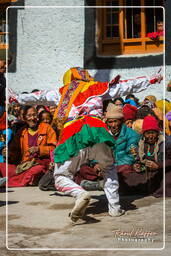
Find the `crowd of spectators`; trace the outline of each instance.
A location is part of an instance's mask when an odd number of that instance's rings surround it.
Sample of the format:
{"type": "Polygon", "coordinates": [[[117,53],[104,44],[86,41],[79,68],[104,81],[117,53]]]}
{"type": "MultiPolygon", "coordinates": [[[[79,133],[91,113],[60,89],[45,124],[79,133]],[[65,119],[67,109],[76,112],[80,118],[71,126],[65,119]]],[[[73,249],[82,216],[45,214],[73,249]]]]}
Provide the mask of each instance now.
{"type": "MultiPolygon", "coordinates": [[[[171,103],[168,99],[162,100],[157,100],[155,96],[151,95],[146,96],[142,102],[132,94],[128,94],[125,98],[121,97],[117,97],[103,102],[103,120],[107,125],[109,130],[116,142],[116,146],[113,150],[115,162],[117,169],[120,187],[119,190],[120,194],[152,194],[156,196],[162,196],[163,190],[163,171],[165,168],[166,182],[168,185],[166,188],[166,195],[171,196],[171,176],[170,172],[171,164],[171,103]],[[165,151],[164,148],[164,140],[165,142],[165,151]]],[[[53,164],[50,164],[53,160],[51,155],[58,141],[59,135],[59,130],[54,125],[52,121],[55,108],[41,105],[31,106],[25,106],[14,102],[8,106],[8,118],[7,127],[4,121],[6,117],[5,109],[1,106],[0,121],[0,171],[1,177],[5,177],[5,163],[8,158],[8,186],[12,187],[17,186],[38,185],[45,174],[52,170],[53,164]],[[8,138],[8,154],[6,147],[6,138],[8,138]]],[[[93,170],[93,165],[88,163],[81,166],[80,171],[75,175],[74,179],[76,183],[80,184],[87,190],[103,190],[103,176],[99,173],[93,170]]],[[[50,183],[43,189],[56,188],[50,183]]]]}

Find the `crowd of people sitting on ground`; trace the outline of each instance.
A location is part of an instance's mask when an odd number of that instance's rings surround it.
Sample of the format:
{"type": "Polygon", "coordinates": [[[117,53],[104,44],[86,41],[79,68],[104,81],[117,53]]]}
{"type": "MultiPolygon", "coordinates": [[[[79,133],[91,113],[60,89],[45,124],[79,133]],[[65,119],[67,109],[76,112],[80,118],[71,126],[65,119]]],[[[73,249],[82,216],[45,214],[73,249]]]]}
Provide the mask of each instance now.
{"type": "MultiPolygon", "coordinates": [[[[156,196],[162,196],[162,188],[163,147],[164,139],[166,147],[165,152],[166,159],[165,163],[166,177],[169,171],[169,165],[171,168],[171,103],[167,100],[157,100],[155,96],[147,95],[141,103],[133,94],[129,94],[125,98],[117,97],[111,100],[107,100],[103,102],[103,114],[102,119],[107,124],[109,131],[116,141],[116,145],[113,151],[116,166],[118,174],[121,194],[134,194],[138,193],[142,194],[146,194],[154,192],[156,196]],[[165,131],[162,129],[165,125],[165,131]]],[[[59,130],[54,126],[52,121],[54,112],[47,106],[40,105],[34,106],[22,105],[14,102],[8,106],[8,128],[5,123],[6,115],[5,109],[1,106],[0,119],[0,163],[5,163],[0,165],[1,177],[6,176],[5,172],[6,152],[6,135],[8,132],[8,186],[15,186],[38,185],[39,181],[41,189],[46,189],[53,188],[52,184],[48,184],[47,188],[42,185],[40,181],[42,176],[50,169],[49,165],[52,160],[50,154],[55,148],[59,138],[59,130]],[[37,130],[34,137],[34,129],[37,130]]],[[[80,170],[75,174],[74,181],[87,190],[103,190],[103,175],[93,170],[94,163],[88,163],[81,166],[80,170]]],[[[167,192],[170,197],[171,194],[171,187],[167,192]]],[[[165,182],[171,182],[171,176],[169,181],[168,177],[165,182]]]]}
{"type": "MultiPolygon", "coordinates": [[[[36,98],[35,103],[25,105],[25,101],[29,101],[31,95],[39,95],[35,92],[22,94],[15,99],[11,100],[7,110],[4,105],[0,105],[0,171],[1,181],[5,186],[6,168],[6,160],[8,164],[8,187],[37,186],[42,190],[57,190],[76,197],[76,204],[71,213],[71,218],[74,222],[82,216],[90,199],[89,194],[84,191],[93,190],[104,190],[108,200],[109,215],[118,216],[124,213],[119,204],[118,195],[151,195],[158,197],[163,197],[163,179],[165,175],[165,190],[166,196],[171,196],[171,102],[167,99],[158,99],[153,95],[147,95],[141,102],[133,93],[129,93],[130,83],[122,87],[119,75],[109,83],[95,82],[86,70],[73,68],[64,77],[67,81],[60,90],[61,98],[57,106],[43,105],[34,104],[40,101],[36,98]],[[121,92],[119,97],[116,93],[117,85],[121,92]],[[8,151],[5,145],[7,139],[8,151]],[[108,93],[110,97],[103,97],[108,93]],[[8,121],[6,125],[6,114],[8,121]],[[84,201],[83,205],[78,204],[84,201]]],[[[151,82],[144,80],[137,83],[136,92],[151,83],[159,82],[158,77],[151,82]]],[[[137,81],[133,80],[134,86],[134,87],[137,81]]]]}

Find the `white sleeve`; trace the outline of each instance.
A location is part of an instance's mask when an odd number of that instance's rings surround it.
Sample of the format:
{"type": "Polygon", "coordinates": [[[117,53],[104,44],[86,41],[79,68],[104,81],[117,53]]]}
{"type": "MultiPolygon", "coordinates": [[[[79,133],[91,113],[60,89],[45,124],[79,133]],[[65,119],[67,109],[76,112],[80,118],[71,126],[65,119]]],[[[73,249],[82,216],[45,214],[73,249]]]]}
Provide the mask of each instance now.
{"type": "Polygon", "coordinates": [[[21,94],[17,95],[17,100],[20,104],[24,104],[29,105],[29,104],[34,105],[52,105],[56,106],[59,102],[59,94],[58,90],[41,90],[43,91],[33,92],[35,93],[21,94]]]}
{"type": "Polygon", "coordinates": [[[143,76],[144,77],[139,77],[134,79],[124,80],[120,80],[119,83],[115,84],[112,86],[110,86],[108,93],[103,97],[106,98],[106,99],[120,96],[121,97],[126,95],[129,93],[137,93],[142,91],[146,89],[151,83],[151,82],[147,77],[143,76]]]}

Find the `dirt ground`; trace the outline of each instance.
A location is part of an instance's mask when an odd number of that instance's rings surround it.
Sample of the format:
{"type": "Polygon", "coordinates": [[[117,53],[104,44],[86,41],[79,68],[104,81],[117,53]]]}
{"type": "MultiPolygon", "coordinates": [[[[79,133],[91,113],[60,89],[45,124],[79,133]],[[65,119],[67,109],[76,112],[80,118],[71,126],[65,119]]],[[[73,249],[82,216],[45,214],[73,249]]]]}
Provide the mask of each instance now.
{"type": "Polygon", "coordinates": [[[42,255],[40,256],[58,255],[62,256],[67,255],[84,255],[88,256],[95,255],[115,255],[119,256],[123,255],[142,255],[146,256],[151,255],[170,255],[171,251],[171,197],[164,200],[160,198],[135,196],[129,197],[121,197],[121,204],[126,211],[126,214],[120,217],[110,217],[107,212],[107,202],[103,191],[95,191],[91,192],[92,198],[91,203],[86,211],[86,217],[75,225],[71,224],[68,214],[74,204],[74,199],[52,191],[41,191],[36,187],[27,187],[23,188],[13,188],[9,189],[7,194],[1,188],[0,193],[0,233],[1,237],[0,256],[13,256],[42,255]],[[8,200],[8,205],[6,208],[6,196],[8,200]],[[164,218],[167,222],[164,226],[164,218]]]}

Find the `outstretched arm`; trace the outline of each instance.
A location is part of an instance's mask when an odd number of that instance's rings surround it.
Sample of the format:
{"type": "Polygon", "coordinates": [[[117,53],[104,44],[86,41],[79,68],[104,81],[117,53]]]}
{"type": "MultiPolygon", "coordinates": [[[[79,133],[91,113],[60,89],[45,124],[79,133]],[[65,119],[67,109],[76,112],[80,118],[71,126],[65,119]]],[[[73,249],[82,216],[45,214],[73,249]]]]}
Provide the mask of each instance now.
{"type": "Polygon", "coordinates": [[[163,78],[160,74],[157,73],[157,74],[152,77],[149,80],[146,76],[140,77],[134,78],[136,79],[120,80],[119,82],[115,83],[110,82],[109,85],[110,86],[107,95],[104,96],[104,98],[111,98],[121,96],[121,97],[126,95],[129,93],[137,93],[142,91],[148,88],[151,84],[160,83],[163,78]]]}

